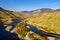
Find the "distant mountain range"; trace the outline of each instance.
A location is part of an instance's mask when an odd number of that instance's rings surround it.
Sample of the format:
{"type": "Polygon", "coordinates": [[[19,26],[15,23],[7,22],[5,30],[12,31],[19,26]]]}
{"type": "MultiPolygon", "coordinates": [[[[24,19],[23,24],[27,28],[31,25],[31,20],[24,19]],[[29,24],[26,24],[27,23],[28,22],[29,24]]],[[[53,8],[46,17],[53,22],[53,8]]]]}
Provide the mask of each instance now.
{"type": "Polygon", "coordinates": [[[20,11],[23,13],[32,13],[36,12],[41,13],[39,12],[43,13],[48,12],[60,11],[60,9],[52,10],[54,9],[46,8],[40,8],[42,9],[38,9],[30,11],[20,11]]]}
{"type": "Polygon", "coordinates": [[[45,12],[51,12],[55,10],[48,8],[43,8],[39,9],[30,11],[22,11],[22,13],[27,13],[38,12],[42,12],[40,13],[45,12]]]}

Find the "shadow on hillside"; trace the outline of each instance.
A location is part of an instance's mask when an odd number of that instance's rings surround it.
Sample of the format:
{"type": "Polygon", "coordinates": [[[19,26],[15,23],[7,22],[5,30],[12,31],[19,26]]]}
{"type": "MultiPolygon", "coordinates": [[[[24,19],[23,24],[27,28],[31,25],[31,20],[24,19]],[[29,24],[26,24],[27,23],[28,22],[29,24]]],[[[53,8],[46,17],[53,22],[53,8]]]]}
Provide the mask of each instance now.
{"type": "Polygon", "coordinates": [[[4,26],[2,25],[4,24],[0,24],[0,40],[21,40],[19,39],[17,34],[6,31],[4,26]]]}
{"type": "Polygon", "coordinates": [[[9,30],[12,31],[18,24],[19,23],[22,21],[20,20],[15,19],[11,24],[7,24],[7,25],[13,27],[9,30]]]}

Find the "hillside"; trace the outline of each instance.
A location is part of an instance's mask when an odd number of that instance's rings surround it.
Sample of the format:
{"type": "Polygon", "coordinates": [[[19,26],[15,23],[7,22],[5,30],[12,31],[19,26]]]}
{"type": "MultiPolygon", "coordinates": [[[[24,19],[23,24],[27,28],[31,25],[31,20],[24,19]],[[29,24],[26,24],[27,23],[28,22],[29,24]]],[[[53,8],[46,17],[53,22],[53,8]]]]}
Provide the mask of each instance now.
{"type": "Polygon", "coordinates": [[[25,20],[26,22],[32,25],[33,25],[39,29],[44,30],[46,32],[58,34],[60,34],[60,28],[59,30],[60,26],[60,11],[57,11],[57,12],[46,14],[44,14],[40,16],[33,18],[29,18],[25,20]]]}
{"type": "Polygon", "coordinates": [[[30,11],[23,11],[20,13],[27,14],[28,14],[32,17],[36,17],[42,15],[46,13],[53,13],[55,11],[53,9],[47,8],[40,8],[42,9],[38,9],[30,11]]]}
{"type": "Polygon", "coordinates": [[[28,14],[23,14],[19,12],[12,11],[6,10],[0,7],[0,18],[4,23],[5,24],[9,24],[13,21],[17,19],[17,20],[24,19],[30,17],[28,14]]]}

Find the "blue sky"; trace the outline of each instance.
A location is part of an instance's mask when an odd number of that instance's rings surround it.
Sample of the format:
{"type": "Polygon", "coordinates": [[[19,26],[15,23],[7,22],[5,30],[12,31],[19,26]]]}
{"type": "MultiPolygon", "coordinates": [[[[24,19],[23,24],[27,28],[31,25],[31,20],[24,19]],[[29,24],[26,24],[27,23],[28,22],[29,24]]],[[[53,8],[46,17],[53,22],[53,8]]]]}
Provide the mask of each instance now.
{"type": "Polygon", "coordinates": [[[8,10],[21,11],[29,11],[42,8],[49,8],[56,9],[60,9],[60,0],[0,0],[0,7],[1,7],[8,10]]]}

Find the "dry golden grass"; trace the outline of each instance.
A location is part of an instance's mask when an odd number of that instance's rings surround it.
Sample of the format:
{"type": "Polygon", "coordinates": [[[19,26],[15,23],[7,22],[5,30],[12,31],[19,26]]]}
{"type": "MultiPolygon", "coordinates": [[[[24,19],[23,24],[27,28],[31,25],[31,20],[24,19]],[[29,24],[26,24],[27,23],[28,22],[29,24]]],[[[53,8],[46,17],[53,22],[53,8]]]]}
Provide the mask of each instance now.
{"type": "Polygon", "coordinates": [[[25,39],[28,40],[47,40],[47,38],[41,36],[35,33],[31,32],[30,32],[26,35],[25,39]]]}
{"type": "Polygon", "coordinates": [[[23,38],[25,34],[26,35],[30,30],[30,29],[26,27],[24,23],[23,22],[19,24],[16,26],[16,28],[15,33],[20,37],[18,38],[23,38]]]}
{"type": "Polygon", "coordinates": [[[39,29],[43,30],[47,32],[53,33],[60,34],[60,12],[58,10],[57,12],[46,14],[39,16],[35,18],[29,18],[25,20],[26,22],[32,25],[33,25],[39,29]]]}

